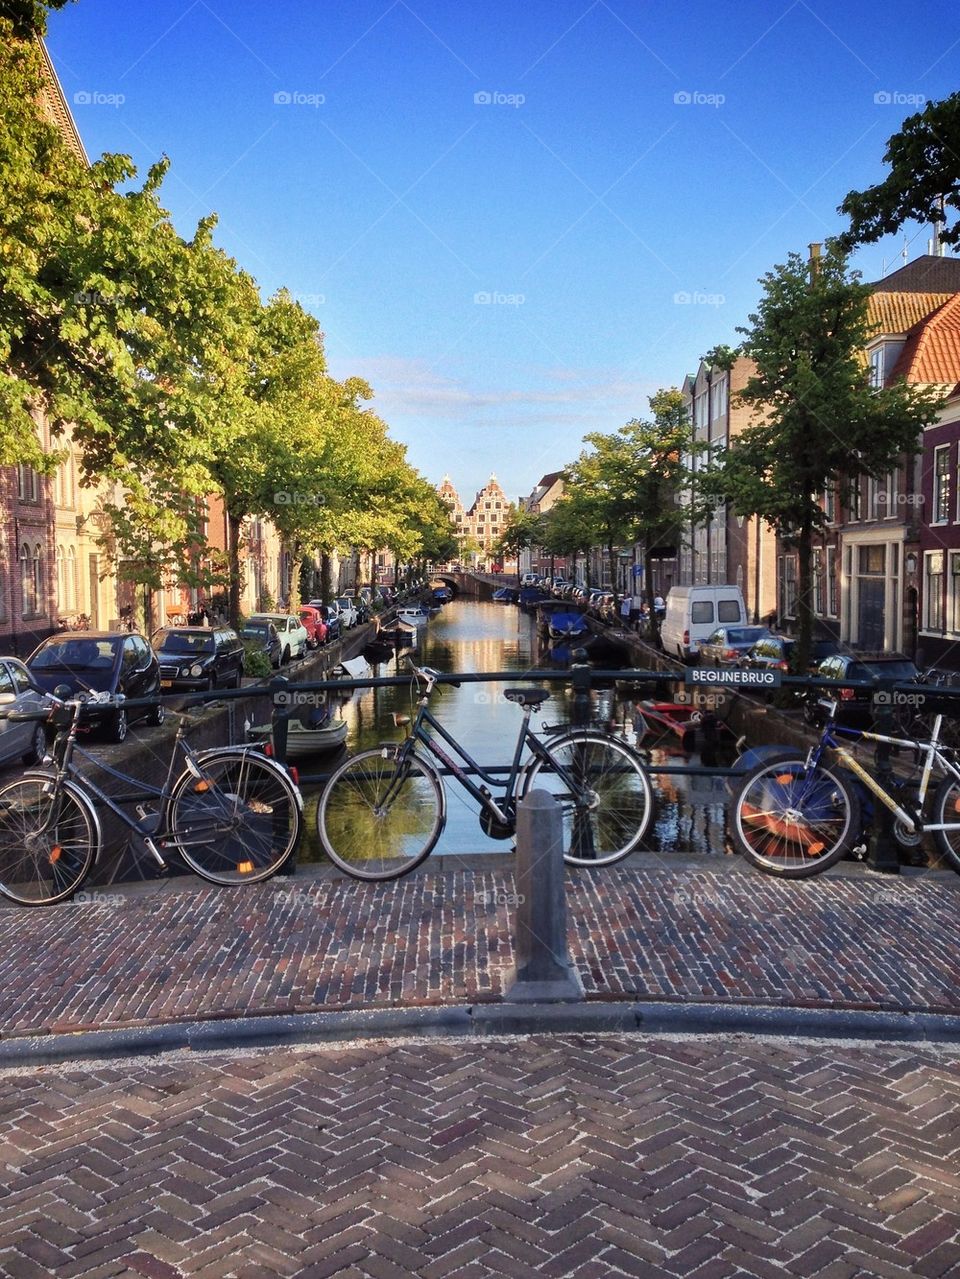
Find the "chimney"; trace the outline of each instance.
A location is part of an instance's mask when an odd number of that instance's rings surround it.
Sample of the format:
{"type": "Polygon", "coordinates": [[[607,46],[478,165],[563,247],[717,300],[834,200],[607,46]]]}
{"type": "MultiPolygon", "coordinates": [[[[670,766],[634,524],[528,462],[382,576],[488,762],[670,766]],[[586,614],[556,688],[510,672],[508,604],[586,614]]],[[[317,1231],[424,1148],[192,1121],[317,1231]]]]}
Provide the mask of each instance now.
{"type": "Polygon", "coordinates": [[[808,248],[809,252],[809,262],[810,280],[811,284],[815,283],[819,274],[822,243],[818,242],[814,242],[809,244],[808,248]]]}

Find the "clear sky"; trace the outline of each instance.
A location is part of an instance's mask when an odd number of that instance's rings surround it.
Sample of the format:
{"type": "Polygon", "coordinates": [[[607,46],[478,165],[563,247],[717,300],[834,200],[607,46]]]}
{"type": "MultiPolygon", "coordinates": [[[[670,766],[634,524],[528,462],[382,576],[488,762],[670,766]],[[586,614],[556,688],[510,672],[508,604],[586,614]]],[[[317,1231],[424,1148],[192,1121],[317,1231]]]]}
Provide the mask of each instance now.
{"type": "MultiPolygon", "coordinates": [[[[757,303],[759,277],[788,254],[843,227],[835,208],[848,190],[880,180],[885,142],[906,115],[960,87],[960,6],[919,0],[909,6],[877,0],[302,0],[82,0],[51,17],[48,44],[87,150],[131,153],[142,171],[163,152],[172,159],[164,197],[183,235],[211,209],[220,215],[218,242],[258,279],[265,296],[284,284],[321,320],[332,374],[366,376],[376,390],[376,406],[417,466],[435,483],[448,471],[468,502],[492,470],[514,497],[577,455],[584,431],[612,429],[647,412],[647,397],[660,386],[678,385],[710,346],[729,341],[757,303]]],[[[901,264],[902,239],[872,246],[853,261],[869,281],[901,264]]],[[[928,229],[911,227],[910,258],[925,251],[928,229]]]]}

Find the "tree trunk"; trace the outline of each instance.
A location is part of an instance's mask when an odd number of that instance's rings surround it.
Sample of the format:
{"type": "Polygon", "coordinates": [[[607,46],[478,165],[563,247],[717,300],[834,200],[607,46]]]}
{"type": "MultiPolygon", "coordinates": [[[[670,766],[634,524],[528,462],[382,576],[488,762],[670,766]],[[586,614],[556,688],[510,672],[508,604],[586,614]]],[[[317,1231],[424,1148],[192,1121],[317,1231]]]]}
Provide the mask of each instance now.
{"type": "Polygon", "coordinates": [[[614,614],[618,616],[619,608],[619,595],[617,579],[617,558],[615,552],[613,540],[607,543],[608,561],[612,591],[614,598],[614,614]]]}
{"type": "Polygon", "coordinates": [[[300,604],[301,544],[299,540],[295,540],[282,549],[287,552],[289,563],[289,585],[287,607],[290,614],[299,614],[300,604]]]}
{"type": "Polygon", "coordinates": [[[330,602],[332,596],[331,592],[332,580],[332,568],[330,554],[325,551],[321,553],[321,566],[320,570],[321,582],[320,597],[326,602],[330,602]]]}
{"type": "Polygon", "coordinates": [[[806,672],[811,650],[814,615],[812,609],[812,522],[807,515],[801,525],[798,543],[798,587],[797,610],[799,629],[795,655],[795,669],[800,673],[806,672]]]}
{"type": "Polygon", "coordinates": [[[237,629],[240,625],[240,606],[242,586],[242,572],[240,558],[240,546],[242,522],[243,517],[236,515],[228,510],[227,515],[228,546],[227,550],[229,575],[228,603],[231,626],[237,629]]]}
{"type": "Polygon", "coordinates": [[[649,640],[654,647],[660,647],[660,620],[656,612],[654,605],[655,594],[653,580],[653,569],[652,548],[644,548],[644,593],[647,599],[648,609],[649,640]]]}

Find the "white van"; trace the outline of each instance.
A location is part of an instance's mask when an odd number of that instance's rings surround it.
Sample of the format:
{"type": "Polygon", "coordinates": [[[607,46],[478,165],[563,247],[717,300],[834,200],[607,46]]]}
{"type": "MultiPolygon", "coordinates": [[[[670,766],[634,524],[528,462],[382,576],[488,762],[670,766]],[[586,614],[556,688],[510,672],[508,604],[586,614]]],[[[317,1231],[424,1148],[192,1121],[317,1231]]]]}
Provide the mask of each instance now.
{"type": "Polygon", "coordinates": [[[740,587],[735,585],[703,584],[699,585],[676,585],[671,587],[666,600],[666,612],[661,624],[660,637],[664,652],[685,661],[697,654],[699,640],[707,638],[717,626],[742,624],[747,621],[745,604],[740,587]]]}

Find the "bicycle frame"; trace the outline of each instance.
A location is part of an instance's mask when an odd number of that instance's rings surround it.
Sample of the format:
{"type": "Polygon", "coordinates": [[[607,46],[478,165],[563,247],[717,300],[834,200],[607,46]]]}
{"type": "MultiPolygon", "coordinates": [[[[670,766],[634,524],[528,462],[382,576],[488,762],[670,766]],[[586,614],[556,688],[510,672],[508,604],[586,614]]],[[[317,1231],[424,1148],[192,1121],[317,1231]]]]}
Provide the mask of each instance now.
{"type": "Polygon", "coordinates": [[[960,784],[960,770],[939,747],[939,737],[943,716],[937,714],[930,740],[926,743],[907,738],[898,738],[865,730],[844,727],[836,724],[832,717],[825,724],[819,743],[808,753],[807,764],[815,768],[819,763],[825,749],[833,750],[838,761],[857,777],[866,788],[911,832],[960,830],[960,823],[925,823],[917,818],[922,812],[934,764],[960,784]],[[848,749],[835,737],[835,733],[855,737],[857,741],[871,741],[910,749],[923,755],[924,759],[917,801],[917,814],[911,814],[871,775],[848,749]]]}
{"type": "MultiPolygon", "coordinates": [[[[571,789],[576,789],[576,784],[529,728],[533,707],[523,707],[523,717],[508,775],[504,783],[482,767],[436,718],[428,707],[428,692],[419,699],[417,714],[399,751],[398,760],[401,765],[416,752],[416,743],[420,743],[428,753],[449,769],[451,774],[469,794],[499,822],[508,824],[513,821],[512,815],[503,811],[500,804],[518,794],[518,781],[530,766],[530,759],[521,764],[524,747],[529,746],[533,754],[549,764],[571,789]],[[485,789],[474,782],[467,769],[473,770],[485,784],[504,789],[499,802],[485,789]],[[436,741],[437,735],[458,754],[465,768],[447,753],[436,741]],[[427,725],[434,731],[427,733],[423,725],[427,725]]],[[[398,777],[402,777],[402,769],[398,769],[398,777]]]]}

